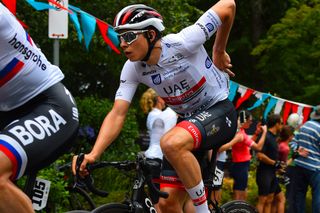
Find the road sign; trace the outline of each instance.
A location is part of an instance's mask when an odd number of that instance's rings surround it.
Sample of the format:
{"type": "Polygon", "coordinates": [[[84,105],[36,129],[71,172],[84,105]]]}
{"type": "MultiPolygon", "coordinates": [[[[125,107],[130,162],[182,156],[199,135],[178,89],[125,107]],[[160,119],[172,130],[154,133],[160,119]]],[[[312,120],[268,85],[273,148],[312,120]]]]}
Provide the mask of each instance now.
{"type": "Polygon", "coordinates": [[[68,11],[60,8],[56,5],[60,5],[64,7],[64,8],[68,8],[68,0],[53,0],[58,4],[54,5],[51,2],[50,4],[56,8],[57,8],[57,10],[51,9],[49,9],[49,16],[48,21],[49,19],[48,28],[49,28],[48,33],[49,38],[60,39],[66,39],[68,36],[68,11]]]}

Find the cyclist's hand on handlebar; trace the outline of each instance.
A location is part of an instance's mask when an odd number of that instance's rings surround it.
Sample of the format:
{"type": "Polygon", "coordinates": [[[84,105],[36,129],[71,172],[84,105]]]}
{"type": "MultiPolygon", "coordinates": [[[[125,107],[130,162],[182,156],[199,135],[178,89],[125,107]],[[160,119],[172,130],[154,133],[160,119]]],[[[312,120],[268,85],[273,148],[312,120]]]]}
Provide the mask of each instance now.
{"type": "Polygon", "coordinates": [[[230,70],[232,67],[231,60],[229,54],[224,51],[222,52],[214,51],[213,56],[212,55],[214,65],[219,69],[227,73],[230,77],[234,77],[236,75],[230,70]]]}
{"type": "MultiPolygon", "coordinates": [[[[79,169],[79,175],[83,177],[89,174],[88,169],[87,171],[86,167],[88,163],[90,164],[95,162],[95,159],[89,154],[85,154],[82,162],[79,169]]],[[[75,176],[76,174],[77,161],[79,156],[77,155],[75,155],[72,160],[72,171],[75,176]]]]}

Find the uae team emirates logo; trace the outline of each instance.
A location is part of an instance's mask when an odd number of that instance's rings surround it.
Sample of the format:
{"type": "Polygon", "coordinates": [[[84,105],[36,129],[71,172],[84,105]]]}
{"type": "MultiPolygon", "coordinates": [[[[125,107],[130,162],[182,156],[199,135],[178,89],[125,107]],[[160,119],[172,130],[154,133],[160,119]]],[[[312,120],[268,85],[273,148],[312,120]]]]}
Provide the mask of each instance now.
{"type": "Polygon", "coordinates": [[[155,74],[157,75],[152,75],[151,78],[152,78],[152,82],[156,85],[160,85],[161,83],[161,78],[160,74],[155,74]]]}

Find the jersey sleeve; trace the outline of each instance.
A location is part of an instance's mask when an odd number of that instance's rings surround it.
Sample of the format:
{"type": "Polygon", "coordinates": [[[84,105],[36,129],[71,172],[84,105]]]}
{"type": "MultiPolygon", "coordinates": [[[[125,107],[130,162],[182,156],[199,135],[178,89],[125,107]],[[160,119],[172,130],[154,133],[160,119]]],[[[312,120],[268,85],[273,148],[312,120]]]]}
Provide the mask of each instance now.
{"type": "Polygon", "coordinates": [[[221,21],[219,16],[212,10],[210,9],[204,13],[196,22],[196,23],[190,26],[183,29],[179,34],[184,42],[186,48],[191,52],[198,50],[201,45],[205,43],[205,41],[209,40],[211,36],[215,33],[221,24],[221,21]]]}
{"type": "Polygon", "coordinates": [[[136,75],[136,70],[134,64],[128,60],[125,64],[122,70],[120,78],[120,84],[115,96],[115,100],[119,99],[131,102],[136,90],[139,83],[139,82],[136,75]]]}

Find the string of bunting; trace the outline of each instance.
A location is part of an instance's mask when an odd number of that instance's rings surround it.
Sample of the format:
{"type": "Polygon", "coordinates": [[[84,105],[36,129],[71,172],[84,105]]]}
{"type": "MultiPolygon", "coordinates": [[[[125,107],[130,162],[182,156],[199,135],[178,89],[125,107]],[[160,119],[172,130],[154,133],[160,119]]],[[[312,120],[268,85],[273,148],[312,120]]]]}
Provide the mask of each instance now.
{"type": "Polygon", "coordinates": [[[229,100],[231,101],[235,101],[235,108],[237,109],[246,101],[253,96],[257,99],[255,103],[250,107],[247,108],[247,110],[252,110],[260,106],[265,103],[267,104],[264,111],[263,118],[265,121],[268,115],[273,109],[275,114],[281,114],[282,111],[282,116],[284,124],[286,124],[287,119],[290,113],[297,113],[303,116],[303,123],[309,119],[310,114],[312,110],[315,106],[309,105],[288,100],[273,96],[271,94],[267,93],[260,92],[239,84],[233,81],[230,81],[229,100]],[[236,101],[235,98],[238,92],[240,95],[236,101]]]}
{"type": "MultiPolygon", "coordinates": [[[[54,9],[59,8],[68,11],[69,16],[74,25],[77,32],[79,42],[81,43],[83,38],[87,51],[89,48],[89,46],[96,29],[97,25],[103,39],[108,46],[111,49],[118,54],[120,54],[120,50],[116,47],[119,46],[119,41],[117,37],[117,33],[114,30],[112,26],[105,22],[84,11],[77,7],[73,6],[69,4],[67,8],[60,4],[54,0],[48,0],[48,3],[44,2],[40,2],[33,0],[26,0],[26,2],[30,4],[33,8],[39,11],[43,10],[54,9]],[[78,20],[80,16],[80,21],[78,20]]],[[[16,0],[1,0],[11,12],[16,16],[16,0]]],[[[24,23],[20,21],[25,28],[26,26],[24,23]]]]}

